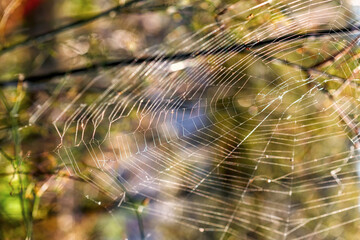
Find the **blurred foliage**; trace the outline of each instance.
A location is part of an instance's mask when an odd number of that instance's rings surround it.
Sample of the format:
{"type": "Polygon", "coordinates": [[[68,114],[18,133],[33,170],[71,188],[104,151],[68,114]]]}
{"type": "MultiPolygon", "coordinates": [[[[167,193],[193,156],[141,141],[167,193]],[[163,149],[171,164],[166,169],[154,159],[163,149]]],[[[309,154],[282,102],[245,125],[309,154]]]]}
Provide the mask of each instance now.
{"type": "MultiPolygon", "coordinates": [[[[57,151],[60,140],[53,123],[62,110],[88,86],[88,80],[100,75],[105,80],[88,89],[85,95],[79,96],[84,103],[91,103],[104,91],[113,78],[119,77],[116,71],[99,69],[82,74],[71,76],[64,75],[51,81],[32,84],[22,82],[24,77],[60,70],[76,68],[110,60],[143,56],[155,46],[167,52],[177,51],[178,44],[187,36],[201,30],[203,35],[222,28],[229,30],[226,41],[233,43],[248,40],[255,35],[264,40],[262,33],[269,28],[275,31],[291,22],[296,16],[289,17],[281,8],[269,13],[268,6],[254,10],[247,10],[266,1],[256,0],[199,1],[195,0],[160,1],[140,1],[122,12],[112,12],[107,16],[87,24],[55,34],[50,40],[34,42],[30,45],[18,47],[0,56],[0,79],[5,82],[14,78],[19,79],[17,86],[0,88],[0,239],[139,239],[139,216],[151,223],[151,214],[138,210],[149,204],[143,198],[128,199],[124,209],[115,208],[119,201],[108,194],[107,189],[102,189],[67,171],[68,163],[62,162],[57,151]]],[[[123,1],[89,0],[72,0],[48,1],[46,7],[40,7],[46,0],[1,0],[0,5],[3,20],[8,27],[0,28],[3,35],[0,41],[2,47],[10,46],[32,36],[87,17],[123,3],[123,1]],[[20,2],[9,20],[5,20],[5,9],[16,1],[20,2]]],[[[272,73],[259,61],[252,64],[245,72],[255,78],[261,78],[267,81],[255,81],[246,86],[246,94],[237,97],[235,102],[219,101],[216,106],[220,109],[212,117],[214,122],[224,120],[224,128],[213,130],[225,138],[241,138],[253,127],[254,121],[247,122],[235,137],[225,132],[234,126],[228,119],[238,111],[246,113],[234,119],[240,122],[243,117],[250,119],[259,112],[258,106],[266,100],[259,97],[254,89],[263,89],[263,94],[278,96],[269,83],[281,84],[290,80],[302,80],[304,76],[288,66],[274,64],[272,73]]],[[[326,45],[321,41],[300,41],[292,42],[288,52],[274,53],[276,58],[310,67],[335,54],[346,46],[348,39],[341,41],[330,39],[326,45]],[[307,61],[299,63],[303,58],[307,61]]],[[[156,232],[160,232],[163,239],[206,239],[219,238],[219,235],[190,230],[166,222],[155,227],[156,232]]],[[[359,63],[355,56],[360,51],[356,48],[348,58],[322,70],[342,78],[348,78],[359,63]]],[[[79,144],[73,153],[80,167],[90,169],[87,176],[91,179],[96,178],[96,170],[84,146],[79,144]]],[[[140,124],[146,130],[146,121],[138,121],[135,110],[129,110],[129,119],[112,131],[128,131],[137,129],[140,124]]],[[[237,70],[249,63],[234,64],[252,53],[249,51],[222,63],[222,67],[227,70],[237,70]]],[[[275,180],[287,170],[275,172],[270,168],[262,168],[260,174],[275,180]]],[[[328,132],[321,124],[313,126],[309,123],[302,132],[318,131],[319,136],[328,132]]],[[[234,154],[249,156],[260,147],[249,144],[234,154]]],[[[141,87],[146,88],[152,85],[157,76],[149,74],[138,80],[146,83],[141,87]]],[[[348,141],[338,145],[338,149],[326,149],[321,153],[332,155],[348,147],[348,141]]],[[[353,226],[346,229],[343,239],[351,239],[351,235],[360,233],[357,227],[353,226]]],[[[308,151],[314,151],[314,157],[318,154],[315,149],[324,149],[325,142],[305,151],[296,158],[301,160],[308,151]]],[[[108,125],[99,127],[95,139],[104,139],[108,129],[108,125]]],[[[294,197],[296,202],[307,202],[315,197],[298,194],[294,197]]],[[[338,88],[340,83],[323,79],[323,83],[330,89],[338,88]]],[[[341,96],[355,96],[358,90],[348,87],[341,96]]],[[[204,57],[208,65],[206,71],[217,64],[211,57],[204,57]]],[[[217,141],[218,148],[229,149],[229,144],[225,141],[217,141]]],[[[283,118],[281,109],[273,113],[273,119],[283,118]]],[[[236,186],[236,179],[224,181],[224,185],[236,186]]],[[[252,205],[261,210],[262,206],[253,199],[252,205]]],[[[208,89],[207,96],[214,94],[217,89],[208,89]]],[[[252,174],[247,170],[240,176],[245,178],[252,174]]],[[[321,99],[323,105],[331,105],[327,100],[321,99]]],[[[322,25],[314,24],[313,29],[321,29],[322,25]]],[[[85,137],[91,138],[92,132],[85,132],[85,137]]],[[[340,24],[344,24],[344,19],[334,19],[340,24]]],[[[118,95],[126,94],[126,90],[120,89],[118,95]]],[[[141,88],[127,90],[140,93],[141,88]]],[[[129,67],[125,73],[131,73],[134,69],[129,67]]],[[[72,128],[68,131],[72,134],[78,129],[72,128]]],[[[273,150],[280,150],[276,146],[269,146],[273,150]]],[[[275,129],[261,129],[265,131],[278,131],[275,129]]],[[[323,213],[313,211],[314,216],[323,213]]],[[[288,102],[296,101],[289,96],[288,102]]],[[[257,141],[255,136],[248,141],[257,141]]],[[[334,222],[322,223],[331,226],[334,222]]],[[[263,181],[255,178],[251,182],[263,181]]],[[[265,197],[253,193],[260,199],[265,197]]],[[[271,51],[264,46],[264,52],[271,51]]],[[[307,91],[305,86],[299,91],[307,91]]],[[[321,118],[326,113],[318,113],[321,118]]],[[[300,27],[298,33],[305,30],[300,27]]],[[[288,130],[283,130],[285,137],[288,130]]],[[[224,174],[231,174],[224,169],[224,174]]],[[[282,2],[274,0],[273,4],[282,2]]],[[[236,161],[230,157],[229,162],[236,161]]],[[[74,139],[63,139],[70,142],[74,139]]]]}

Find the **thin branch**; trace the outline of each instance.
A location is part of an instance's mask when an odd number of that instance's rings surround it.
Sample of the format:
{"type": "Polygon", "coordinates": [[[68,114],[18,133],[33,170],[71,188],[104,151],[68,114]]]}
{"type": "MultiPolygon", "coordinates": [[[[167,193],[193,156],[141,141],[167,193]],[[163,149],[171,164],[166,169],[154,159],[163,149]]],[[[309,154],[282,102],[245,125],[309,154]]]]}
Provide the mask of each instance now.
{"type": "MultiPolygon", "coordinates": [[[[335,94],[333,94],[324,86],[319,83],[318,82],[315,86],[319,90],[327,96],[332,102],[334,106],[335,111],[336,111],[341,119],[353,132],[357,137],[358,138],[360,138],[360,131],[359,129],[346,113],[344,113],[338,105],[335,99],[335,94]]],[[[282,59],[278,59],[274,57],[267,57],[267,59],[271,61],[275,61],[275,60],[281,63],[295,68],[303,71],[307,73],[308,77],[314,80],[315,81],[313,77],[315,74],[318,75],[324,75],[333,79],[341,80],[343,83],[343,85],[347,84],[348,86],[351,82],[351,80],[342,78],[325,73],[320,71],[315,68],[307,68],[287,61],[282,59]]],[[[360,142],[356,140],[354,144],[356,148],[360,148],[360,142]]]]}
{"type": "Polygon", "coordinates": [[[312,68],[322,68],[328,66],[333,63],[337,61],[344,56],[356,45],[360,38],[360,36],[357,36],[349,45],[345,47],[341,50],[336,53],[336,54],[313,66],[312,68]]]}
{"type": "MultiPolygon", "coordinates": [[[[335,99],[338,94],[348,85],[351,84],[354,77],[360,70],[360,66],[354,69],[351,76],[347,79],[335,76],[319,70],[317,68],[325,66],[334,62],[338,60],[351,50],[351,49],[355,44],[358,41],[359,37],[358,37],[346,47],[342,50],[335,54],[333,58],[326,59],[312,67],[305,67],[288,61],[283,59],[278,58],[257,53],[251,52],[254,55],[258,56],[265,61],[276,61],[288,66],[298,69],[304,72],[308,75],[308,78],[313,80],[316,82],[315,87],[325,94],[333,104],[335,110],[338,114],[341,119],[346,125],[355,135],[359,140],[360,136],[360,130],[354,122],[338,105],[335,99]],[[317,82],[313,77],[313,75],[320,75],[318,74],[334,79],[342,81],[343,83],[337,91],[333,94],[323,85],[317,82]]],[[[360,148],[360,141],[358,140],[354,142],[356,148],[360,148]]],[[[309,87],[312,85],[310,81],[309,87]]]]}
{"type": "MultiPolygon", "coordinates": [[[[191,52],[180,52],[172,54],[162,55],[148,56],[137,58],[132,58],[108,61],[101,62],[78,68],[65,70],[56,71],[40,75],[25,77],[23,81],[29,83],[38,83],[48,81],[56,77],[60,77],[68,75],[84,73],[96,70],[100,68],[107,68],[125,66],[135,66],[146,62],[167,61],[176,61],[190,59],[201,56],[207,56],[225,53],[235,52],[240,53],[245,51],[250,48],[254,48],[263,47],[272,44],[311,38],[343,34],[345,33],[350,34],[354,34],[359,31],[360,26],[354,26],[333,30],[323,30],[315,32],[311,32],[302,34],[293,34],[271,39],[260,41],[256,41],[244,44],[234,44],[230,46],[224,46],[213,49],[208,49],[191,52]]],[[[0,87],[15,86],[19,80],[15,78],[8,80],[4,79],[0,81],[0,87]]]]}
{"type": "Polygon", "coordinates": [[[60,27],[41,34],[30,37],[20,42],[7,46],[3,47],[0,51],[0,56],[21,46],[26,46],[31,44],[35,42],[39,43],[53,38],[54,36],[58,34],[66,31],[72,29],[88,24],[96,20],[105,16],[107,16],[112,12],[120,12],[124,10],[125,10],[132,5],[141,1],[143,0],[132,0],[122,5],[118,5],[114,7],[100,13],[87,18],[83,19],[64,25],[60,27]]]}
{"type": "MultiPolygon", "coordinates": [[[[345,124],[355,135],[357,139],[359,139],[360,135],[360,133],[359,128],[358,128],[356,123],[340,108],[335,99],[336,96],[329,91],[325,86],[321,86],[321,89],[319,84],[317,84],[316,87],[322,91],[329,99],[333,104],[335,110],[338,114],[341,119],[345,124]]],[[[355,141],[354,144],[357,149],[359,149],[360,145],[360,144],[359,140],[355,141]]],[[[309,78],[313,79],[311,74],[309,74],[309,78]]]]}
{"type": "MultiPolygon", "coordinates": [[[[334,99],[346,86],[350,85],[355,88],[359,87],[356,83],[352,82],[354,74],[355,74],[360,70],[360,66],[358,70],[355,69],[353,73],[352,77],[346,78],[344,78],[327,73],[328,72],[321,71],[316,68],[312,67],[308,67],[302,66],[298,64],[290,62],[286,60],[277,58],[276,57],[268,56],[257,53],[252,52],[253,55],[255,55],[268,62],[278,62],[285,65],[299,70],[308,74],[309,78],[315,75],[320,76],[321,76],[341,82],[342,84],[338,90],[333,94],[331,94],[331,98],[334,99]]],[[[323,87],[318,89],[329,96],[330,92],[325,88],[327,87],[321,86],[323,87]]]]}
{"type": "Polygon", "coordinates": [[[346,80],[334,93],[333,95],[336,97],[337,96],[349,85],[351,84],[351,83],[355,78],[356,74],[358,74],[360,70],[360,65],[358,66],[352,71],[352,75],[348,78],[346,80]]]}
{"type": "MultiPolygon", "coordinates": [[[[358,139],[359,139],[360,135],[360,131],[356,124],[354,122],[338,105],[335,99],[348,85],[350,85],[355,78],[356,74],[360,71],[360,66],[357,66],[352,72],[351,76],[346,79],[345,80],[341,86],[333,93],[331,93],[324,85],[322,90],[325,92],[328,97],[332,102],[334,106],[335,111],[337,112],[341,119],[355,135],[358,139]]],[[[350,44],[341,51],[338,52],[332,59],[326,60],[314,66],[315,67],[322,67],[327,66],[332,63],[338,60],[342,57],[344,56],[353,48],[360,38],[360,36],[357,37],[357,38],[353,40],[350,44]]],[[[359,150],[360,145],[360,141],[358,140],[354,142],[355,147],[359,150]]],[[[310,72],[308,72],[309,76],[312,77],[310,72]]]]}
{"type": "Polygon", "coordinates": [[[276,58],[278,57],[268,56],[260,53],[250,52],[254,55],[259,57],[265,61],[270,63],[271,62],[278,62],[287,66],[297,69],[301,71],[306,72],[312,75],[319,75],[327,77],[331,79],[339,81],[343,83],[345,83],[347,79],[337,76],[333,75],[323,71],[316,69],[318,68],[311,67],[307,67],[294,63],[288,61],[284,59],[276,58]]]}
{"type": "MultiPolygon", "coordinates": [[[[313,66],[311,69],[314,69],[326,67],[334,63],[339,60],[343,57],[348,53],[349,53],[352,48],[357,44],[360,38],[360,34],[349,44],[341,50],[339,51],[334,55],[327,59],[326,59],[319,63],[313,66]]],[[[347,78],[339,88],[332,94],[328,91],[329,98],[333,99],[339,95],[355,78],[356,74],[360,72],[360,66],[357,66],[352,72],[351,76],[347,78]]],[[[306,70],[310,76],[311,74],[310,69],[306,70]]]]}

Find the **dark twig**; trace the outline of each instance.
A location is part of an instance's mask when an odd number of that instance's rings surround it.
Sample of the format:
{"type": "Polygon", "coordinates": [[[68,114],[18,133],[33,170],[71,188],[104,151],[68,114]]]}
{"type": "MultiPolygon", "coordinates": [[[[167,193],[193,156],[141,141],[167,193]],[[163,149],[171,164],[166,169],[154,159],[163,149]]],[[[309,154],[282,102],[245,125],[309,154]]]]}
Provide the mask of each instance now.
{"type": "MultiPolygon", "coordinates": [[[[324,93],[333,104],[335,110],[341,119],[346,125],[355,135],[357,139],[360,139],[360,130],[354,122],[338,105],[335,99],[338,94],[347,86],[352,83],[352,81],[355,77],[356,74],[360,71],[360,67],[355,68],[349,78],[341,78],[327,73],[317,69],[319,68],[330,65],[348,53],[354,46],[360,38],[359,36],[347,46],[338,52],[333,56],[311,67],[306,67],[290,62],[286,60],[274,57],[252,52],[251,53],[255,55],[268,62],[275,61],[302,71],[306,73],[309,79],[313,79],[314,83],[309,82],[309,86],[310,88],[314,86],[324,93]],[[319,83],[315,80],[314,75],[321,75],[327,77],[331,79],[340,80],[343,84],[332,94],[327,87],[319,83]]],[[[357,149],[360,147],[360,142],[358,140],[353,143],[357,149]]]]}
{"type": "Polygon", "coordinates": [[[271,56],[269,56],[256,52],[251,52],[251,54],[252,54],[259,57],[265,61],[266,62],[277,62],[282,64],[299,70],[310,74],[313,75],[315,75],[327,77],[341,82],[344,83],[346,82],[346,79],[341,77],[336,76],[323,71],[319,70],[316,68],[311,67],[307,67],[294,63],[287,61],[287,60],[271,56]]]}
{"type": "MultiPolygon", "coordinates": [[[[273,39],[269,39],[261,41],[256,41],[245,44],[236,44],[229,46],[225,46],[215,49],[208,49],[191,52],[179,52],[174,54],[162,55],[148,56],[137,58],[130,58],[96,63],[83,67],[67,70],[56,71],[41,75],[30,76],[24,78],[24,82],[31,83],[37,83],[51,80],[52,78],[75,74],[83,73],[95,70],[99,68],[107,68],[125,66],[132,66],[141,64],[146,62],[165,61],[173,61],[191,59],[200,56],[205,56],[214,55],[226,52],[228,53],[232,52],[236,52],[240,53],[246,51],[246,49],[253,48],[263,47],[270,44],[278,43],[311,38],[343,34],[346,33],[354,33],[359,31],[360,26],[353,26],[351,27],[334,30],[324,30],[302,34],[295,34],[287,35],[273,39]]],[[[16,79],[4,80],[0,80],[0,87],[13,86],[18,82],[17,77],[16,79]]]]}
{"type": "Polygon", "coordinates": [[[330,65],[337,61],[344,56],[356,45],[360,38],[360,36],[357,36],[349,45],[345,47],[341,50],[336,53],[336,54],[313,66],[312,68],[322,68],[330,65]]]}
{"type": "MultiPolygon", "coordinates": [[[[325,86],[318,84],[315,86],[319,89],[324,93],[333,104],[335,110],[341,119],[352,132],[359,138],[360,134],[359,128],[358,128],[356,123],[339,107],[335,99],[345,88],[347,86],[351,83],[357,73],[359,72],[360,68],[358,67],[353,70],[353,71],[351,76],[346,79],[343,79],[343,84],[332,94],[325,86]]],[[[314,80],[313,75],[312,69],[320,68],[325,67],[333,63],[338,60],[344,56],[353,48],[360,38],[360,36],[353,40],[350,44],[331,57],[313,66],[312,68],[304,69],[306,72],[309,78],[314,80]]],[[[360,142],[355,140],[354,144],[357,149],[360,147],[360,142]]]]}
{"type": "MultiPolygon", "coordinates": [[[[333,107],[335,111],[336,111],[340,118],[345,124],[355,135],[357,140],[354,143],[354,144],[357,149],[360,147],[360,143],[358,139],[359,139],[360,135],[360,131],[355,122],[340,108],[335,99],[336,96],[329,91],[325,86],[318,84],[316,84],[316,87],[324,93],[333,104],[333,107]]],[[[308,72],[308,75],[310,79],[314,79],[312,75],[308,72]]],[[[346,79],[345,84],[347,81],[346,79]]]]}
{"type": "Polygon", "coordinates": [[[136,3],[141,1],[143,0],[133,0],[121,5],[119,5],[102,12],[93,16],[83,19],[64,25],[60,27],[41,34],[30,37],[20,42],[7,46],[3,47],[0,51],[0,55],[2,55],[7,52],[11,51],[18,47],[22,46],[26,46],[31,44],[35,42],[42,42],[51,39],[56,35],[65,31],[79,27],[92,22],[100,18],[107,16],[112,12],[120,12],[127,9],[127,8],[136,3]]]}
{"type": "MultiPolygon", "coordinates": [[[[338,105],[335,99],[346,87],[346,86],[350,85],[356,74],[360,71],[360,67],[358,65],[352,72],[352,73],[334,93],[332,93],[325,87],[327,86],[322,86],[322,90],[328,97],[333,103],[335,111],[336,111],[341,119],[346,125],[355,135],[357,139],[359,139],[360,133],[360,131],[356,124],[338,105]]],[[[320,68],[325,67],[333,63],[341,58],[347,54],[356,44],[360,40],[360,36],[358,36],[347,46],[332,57],[321,62],[312,67],[315,68],[320,68]]],[[[358,150],[360,146],[359,140],[358,140],[353,143],[358,150]]],[[[308,71],[309,78],[312,78],[312,74],[308,71]]]]}

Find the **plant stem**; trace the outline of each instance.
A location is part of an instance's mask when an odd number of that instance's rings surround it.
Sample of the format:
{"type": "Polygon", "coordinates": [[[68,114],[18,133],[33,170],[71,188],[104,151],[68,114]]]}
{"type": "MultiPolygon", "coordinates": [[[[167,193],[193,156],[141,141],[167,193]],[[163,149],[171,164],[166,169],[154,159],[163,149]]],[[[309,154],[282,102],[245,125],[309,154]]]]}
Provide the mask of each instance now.
{"type": "Polygon", "coordinates": [[[14,145],[14,157],[11,157],[3,151],[1,151],[2,155],[11,161],[12,165],[14,169],[14,175],[18,176],[19,184],[19,198],[21,209],[22,216],[25,223],[26,233],[26,238],[27,240],[31,239],[32,233],[32,224],[28,217],[25,198],[24,193],[23,180],[21,172],[22,159],[21,154],[21,140],[18,123],[18,114],[20,107],[21,101],[24,95],[22,87],[22,82],[19,82],[17,89],[17,95],[15,103],[11,109],[9,102],[7,100],[5,95],[0,88],[0,99],[4,105],[7,111],[10,120],[11,128],[11,133],[14,145]]]}

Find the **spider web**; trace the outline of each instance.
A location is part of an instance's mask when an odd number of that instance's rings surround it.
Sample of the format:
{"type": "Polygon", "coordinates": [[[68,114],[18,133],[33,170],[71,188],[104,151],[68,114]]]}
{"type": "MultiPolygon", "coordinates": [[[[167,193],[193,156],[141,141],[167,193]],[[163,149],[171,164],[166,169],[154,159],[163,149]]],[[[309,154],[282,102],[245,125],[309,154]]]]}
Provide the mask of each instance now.
{"type": "Polygon", "coordinates": [[[140,62],[99,72],[70,103],[64,104],[53,123],[61,139],[57,152],[70,174],[78,175],[103,191],[122,208],[132,210],[136,205],[136,211],[142,215],[146,238],[161,238],[154,226],[171,224],[196,233],[198,237],[221,239],[327,239],[353,238],[359,222],[358,131],[359,103],[356,73],[358,62],[355,16],[346,4],[339,1],[242,1],[228,6],[225,12],[218,16],[218,21],[189,36],[176,39],[167,46],[156,46],[145,51],[140,62]],[[290,38],[298,34],[319,31],[329,33],[323,37],[290,38]],[[98,95],[88,93],[92,87],[102,89],[98,95]],[[269,44],[257,47],[257,42],[273,39],[269,44]],[[177,56],[190,51],[192,56],[183,59],[177,56]],[[354,31],[338,31],[350,25],[354,31]],[[276,41],[288,35],[289,40],[276,41]]]}

